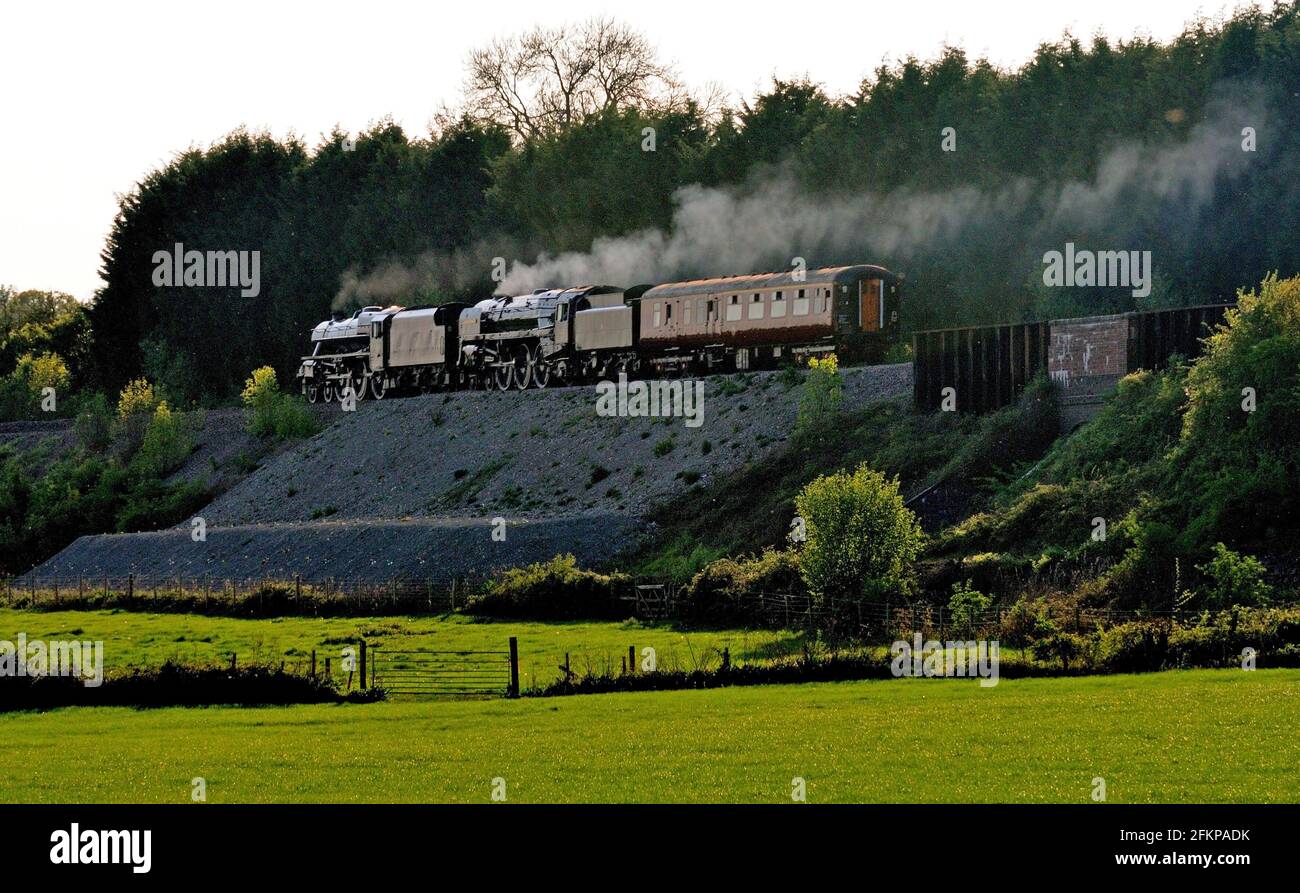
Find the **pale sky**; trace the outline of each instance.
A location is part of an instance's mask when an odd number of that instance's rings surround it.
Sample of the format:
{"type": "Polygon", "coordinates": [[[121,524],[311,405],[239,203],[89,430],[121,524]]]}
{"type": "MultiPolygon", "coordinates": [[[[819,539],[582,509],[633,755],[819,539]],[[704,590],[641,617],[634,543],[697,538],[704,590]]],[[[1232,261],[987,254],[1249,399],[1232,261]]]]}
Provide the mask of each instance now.
{"type": "Polygon", "coordinates": [[[850,93],[876,66],[912,55],[930,59],[949,43],[1013,69],[1028,60],[1039,42],[1056,38],[1068,27],[1078,37],[1147,35],[1165,41],[1202,12],[1216,17],[1233,7],[1184,0],[1024,0],[1020,2],[815,0],[722,3],[705,0],[657,0],[647,3],[554,0],[402,3],[373,0],[298,2],[57,2],[2,0],[0,15],[0,284],[68,291],[84,301],[99,287],[99,256],[116,209],[115,197],[189,145],[207,145],[242,124],[281,136],[296,132],[313,145],[337,123],[352,133],[389,114],[411,134],[423,135],[435,110],[459,99],[466,55],[497,36],[604,15],[614,16],[645,33],[692,88],[713,81],[736,98],[750,97],[773,77],[809,76],[833,93],[850,93]]]}

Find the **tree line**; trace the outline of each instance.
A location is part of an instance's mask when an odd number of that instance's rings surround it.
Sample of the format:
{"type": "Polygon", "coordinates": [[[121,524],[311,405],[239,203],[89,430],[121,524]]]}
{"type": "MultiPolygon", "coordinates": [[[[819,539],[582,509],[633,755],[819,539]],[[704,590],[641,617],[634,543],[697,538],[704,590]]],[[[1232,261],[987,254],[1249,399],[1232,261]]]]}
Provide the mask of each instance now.
{"type": "MultiPolygon", "coordinates": [[[[63,330],[61,348],[0,344],[1,374],[14,374],[20,355],[59,354],[76,384],[114,394],[137,376],[150,379],[178,405],[221,403],[236,397],[250,370],[268,364],[290,381],[310,328],[332,310],[372,303],[476,300],[494,291],[492,258],[527,264],[542,253],[586,252],[599,240],[673,230],[686,193],[711,190],[743,195],[779,180],[788,203],[858,209],[819,241],[771,252],[770,269],[803,255],[811,265],[877,261],[907,275],[905,326],[923,328],[1222,300],[1271,271],[1300,271],[1300,34],[1300,3],[1242,10],[1228,20],[1192,22],[1172,41],[1061,38],[1046,43],[1018,70],[1002,70],[957,48],[876,68],[851,96],[832,96],[813,81],[779,81],[733,108],[706,90],[690,91],[637,33],[606,20],[501,40],[470,56],[463,103],[442,113],[427,136],[413,136],[386,119],[354,137],[337,129],[314,144],[240,129],[209,147],[186,149],[124,194],[102,255],[102,285],[85,314],[85,341],[63,330]],[[1045,289],[1039,257],[1068,240],[1107,248],[1152,250],[1157,272],[1151,296],[1139,298],[1120,288],[1045,289]],[[198,250],[260,251],[261,292],[242,298],[238,286],[196,288],[154,284],[154,254],[179,244],[198,250]]],[[[699,264],[680,275],[749,273],[699,264]]],[[[744,238],[744,221],[727,221],[721,237],[744,238]]]]}

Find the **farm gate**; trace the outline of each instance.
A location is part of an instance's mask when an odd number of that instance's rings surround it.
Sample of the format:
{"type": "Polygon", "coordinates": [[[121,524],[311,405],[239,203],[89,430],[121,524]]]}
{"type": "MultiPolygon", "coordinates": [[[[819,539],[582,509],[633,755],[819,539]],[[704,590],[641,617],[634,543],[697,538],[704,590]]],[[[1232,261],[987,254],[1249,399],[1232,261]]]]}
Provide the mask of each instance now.
{"type": "Polygon", "coordinates": [[[372,684],[394,695],[451,696],[492,696],[519,697],[519,667],[517,638],[510,637],[507,650],[471,650],[398,649],[369,646],[372,684]]]}

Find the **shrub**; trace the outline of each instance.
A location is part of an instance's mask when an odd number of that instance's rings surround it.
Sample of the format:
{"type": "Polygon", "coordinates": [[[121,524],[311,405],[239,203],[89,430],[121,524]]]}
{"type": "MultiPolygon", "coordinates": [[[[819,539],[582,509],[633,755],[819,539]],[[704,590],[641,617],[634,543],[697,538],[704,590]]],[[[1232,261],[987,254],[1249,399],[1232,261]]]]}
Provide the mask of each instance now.
{"type": "Polygon", "coordinates": [[[165,402],[159,402],[147,424],[139,447],[131,460],[130,471],[139,478],[159,478],[169,473],[180,465],[193,449],[193,443],[183,419],[172,412],[165,402]]]}
{"type": "Polygon", "coordinates": [[[112,433],[119,452],[124,457],[130,457],[138,450],[142,443],[151,420],[162,401],[151,384],[145,379],[136,379],[129,382],[120,393],[117,406],[117,411],[112,433]]]}
{"type": "Polygon", "coordinates": [[[815,600],[823,604],[841,599],[903,595],[913,587],[913,564],[924,539],[915,515],[904,506],[897,477],[891,480],[863,464],[853,473],[842,472],[820,476],[808,484],[796,498],[797,513],[804,521],[806,538],[798,558],[802,576],[815,600]]]}
{"type": "Polygon", "coordinates": [[[628,612],[626,605],[618,600],[618,593],[630,584],[630,578],[624,574],[602,574],[578,568],[574,555],[556,555],[552,560],[504,571],[486,586],[484,591],[470,599],[465,610],[470,613],[489,616],[549,620],[625,617],[628,612]]]}
{"type": "Polygon", "coordinates": [[[1206,584],[1197,590],[1197,595],[1210,610],[1222,610],[1234,605],[1251,607],[1268,605],[1272,596],[1272,589],[1265,580],[1266,568],[1262,563],[1252,556],[1238,554],[1219,542],[1214,547],[1214,557],[1207,563],[1196,567],[1206,578],[1206,584]]]}
{"type": "Polygon", "coordinates": [[[710,563],[693,577],[682,593],[680,610],[683,617],[696,622],[720,625],[734,623],[762,625],[765,621],[757,601],[758,596],[801,595],[806,592],[800,570],[798,556],[790,551],[767,549],[758,558],[748,559],[723,558],[710,563]]]}
{"type": "Polygon", "coordinates": [[[967,579],[964,583],[954,583],[948,605],[953,625],[957,627],[963,626],[970,628],[980,619],[980,615],[992,605],[992,598],[972,588],[971,580],[967,579]]]}
{"type": "Polygon", "coordinates": [[[815,439],[822,437],[828,428],[834,424],[842,403],[842,380],[839,373],[837,357],[832,353],[823,358],[814,357],[809,360],[809,370],[804,380],[795,428],[796,436],[815,439]]]}
{"type": "Polygon", "coordinates": [[[57,413],[59,401],[66,400],[70,376],[67,366],[58,354],[46,351],[39,354],[25,353],[18,358],[15,368],[0,383],[0,410],[6,418],[34,418],[46,415],[43,404],[45,388],[54,388],[56,400],[52,415],[57,413]]]}
{"type": "Polygon", "coordinates": [[[1035,658],[1044,661],[1059,661],[1064,671],[1069,672],[1073,663],[1076,667],[1082,663],[1087,663],[1091,652],[1091,642],[1086,637],[1071,633],[1057,632],[1035,642],[1032,647],[1035,658]]]}
{"type": "Polygon", "coordinates": [[[313,415],[296,396],[285,394],[280,391],[275,370],[268,365],[254,370],[241,392],[241,399],[249,411],[248,430],[258,437],[273,437],[280,440],[298,439],[311,436],[319,429],[313,415]]]}
{"type": "Polygon", "coordinates": [[[1140,621],[1117,625],[1102,631],[1097,639],[1096,656],[1099,668],[1107,672],[1143,672],[1160,670],[1165,663],[1168,651],[1169,631],[1167,625],[1146,621],[1140,621]]]}
{"type": "Polygon", "coordinates": [[[93,452],[100,452],[107,448],[111,440],[113,417],[107,398],[101,393],[96,392],[85,399],[74,421],[74,429],[77,441],[83,449],[93,452]]]}

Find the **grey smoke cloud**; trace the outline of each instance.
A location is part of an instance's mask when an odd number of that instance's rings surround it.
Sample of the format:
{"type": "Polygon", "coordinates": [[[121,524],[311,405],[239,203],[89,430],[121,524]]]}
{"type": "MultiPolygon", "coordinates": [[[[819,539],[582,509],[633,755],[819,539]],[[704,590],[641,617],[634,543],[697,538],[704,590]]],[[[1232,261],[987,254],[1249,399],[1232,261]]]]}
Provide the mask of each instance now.
{"type": "Polygon", "coordinates": [[[1057,232],[1105,231],[1110,238],[1129,238],[1140,210],[1175,205],[1187,214],[1210,201],[1218,177],[1244,171],[1241,127],[1266,127],[1263,100],[1253,91],[1240,88],[1211,102],[1204,120],[1193,127],[1184,141],[1166,146],[1121,145],[1104,156],[1093,179],[1057,184],[1015,179],[993,189],[965,187],[939,192],[908,190],[813,197],[789,175],[778,173],[756,184],[725,188],[685,187],[676,193],[674,219],[668,231],[649,230],[618,237],[597,239],[588,251],[540,256],[534,263],[513,265],[504,283],[506,292],[563,284],[655,282],[696,275],[719,275],[788,267],[792,257],[844,257],[894,261],[945,247],[977,232],[985,238],[1006,227],[1005,238],[1026,242],[1026,258],[1042,254],[1036,243],[1054,243],[1057,232]]]}
{"type": "MultiPolygon", "coordinates": [[[[1195,213],[1211,201],[1218,178],[1243,172],[1249,159],[1241,148],[1241,127],[1250,126],[1264,133],[1268,122],[1261,92],[1239,86],[1218,92],[1201,120],[1181,142],[1154,146],[1129,141],[1106,153],[1089,179],[1058,184],[1015,178],[993,188],[963,187],[940,191],[901,189],[816,196],[801,187],[790,170],[777,169],[761,179],[738,186],[712,188],[694,184],[677,190],[671,227],[596,239],[587,251],[537,255],[533,263],[513,262],[497,292],[519,294],[535,288],[587,284],[625,285],[786,268],[797,255],[812,264],[846,258],[902,265],[918,255],[967,250],[974,243],[1005,245],[1024,260],[1024,275],[1039,272],[1042,252],[1067,238],[1087,236],[1111,243],[1100,247],[1145,248],[1125,241],[1141,237],[1154,214],[1169,231],[1193,224],[1195,213]]],[[[531,253],[508,240],[494,240],[457,253],[429,252],[410,262],[391,262],[366,275],[345,274],[334,306],[402,300],[418,289],[463,288],[484,278],[494,257],[517,258],[531,253]]]]}

